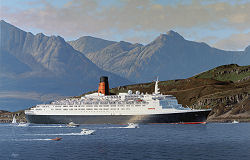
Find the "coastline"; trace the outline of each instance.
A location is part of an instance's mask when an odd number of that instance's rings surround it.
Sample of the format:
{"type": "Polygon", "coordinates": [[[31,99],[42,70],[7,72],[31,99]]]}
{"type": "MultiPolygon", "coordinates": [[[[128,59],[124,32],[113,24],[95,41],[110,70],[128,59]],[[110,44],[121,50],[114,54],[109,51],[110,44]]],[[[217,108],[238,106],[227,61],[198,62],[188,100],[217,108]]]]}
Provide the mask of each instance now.
{"type": "Polygon", "coordinates": [[[26,118],[25,117],[24,110],[20,110],[22,111],[11,112],[7,111],[0,111],[0,123],[11,123],[13,119],[14,114],[17,122],[18,123],[23,122],[27,122],[26,118]]]}
{"type": "Polygon", "coordinates": [[[231,122],[236,121],[242,123],[249,123],[250,121],[250,117],[246,118],[207,118],[209,119],[205,122],[210,123],[233,123],[231,122]]]}

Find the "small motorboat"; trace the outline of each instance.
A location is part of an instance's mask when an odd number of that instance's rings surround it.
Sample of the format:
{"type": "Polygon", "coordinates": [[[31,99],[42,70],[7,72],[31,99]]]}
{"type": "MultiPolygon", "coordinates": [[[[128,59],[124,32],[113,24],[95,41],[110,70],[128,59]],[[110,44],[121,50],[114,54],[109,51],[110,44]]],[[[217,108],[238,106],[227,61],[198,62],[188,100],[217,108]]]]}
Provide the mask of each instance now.
{"type": "Polygon", "coordinates": [[[50,140],[59,141],[63,138],[59,137],[57,137],[53,139],[50,140]]]}
{"type": "Polygon", "coordinates": [[[231,123],[239,123],[239,122],[235,120],[231,123]]]}
{"type": "Polygon", "coordinates": [[[29,123],[21,122],[16,126],[23,127],[29,126],[29,123]]]}
{"type": "Polygon", "coordinates": [[[93,135],[95,131],[96,130],[92,130],[83,128],[81,131],[81,134],[86,135],[93,135]]]}
{"type": "Polygon", "coordinates": [[[74,122],[71,122],[67,124],[67,127],[79,127],[79,124],[75,124],[74,122]]]}
{"type": "Polygon", "coordinates": [[[139,128],[139,125],[134,123],[128,123],[128,126],[124,127],[125,128],[139,128]]]}

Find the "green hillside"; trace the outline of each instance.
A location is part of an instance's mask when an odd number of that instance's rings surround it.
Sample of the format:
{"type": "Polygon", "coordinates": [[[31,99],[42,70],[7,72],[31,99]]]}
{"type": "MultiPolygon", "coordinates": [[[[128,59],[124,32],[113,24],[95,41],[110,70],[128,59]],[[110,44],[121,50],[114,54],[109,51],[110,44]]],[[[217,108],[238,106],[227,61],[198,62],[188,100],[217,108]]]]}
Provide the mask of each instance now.
{"type": "Polygon", "coordinates": [[[250,77],[250,65],[246,66],[239,66],[236,64],[232,64],[230,65],[226,65],[220,66],[211,70],[204,72],[193,77],[198,78],[208,78],[217,80],[222,81],[231,81],[236,82],[243,79],[247,77],[250,77]]]}

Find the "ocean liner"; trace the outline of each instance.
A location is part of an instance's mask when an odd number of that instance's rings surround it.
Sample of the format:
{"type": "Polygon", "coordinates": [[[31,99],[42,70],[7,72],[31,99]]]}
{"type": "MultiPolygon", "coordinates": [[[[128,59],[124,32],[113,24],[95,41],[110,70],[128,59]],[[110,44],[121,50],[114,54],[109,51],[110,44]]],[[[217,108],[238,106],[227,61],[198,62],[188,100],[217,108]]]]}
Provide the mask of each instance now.
{"type": "Polygon", "coordinates": [[[137,91],[134,93],[130,90],[126,93],[120,93],[117,95],[110,95],[109,90],[108,77],[101,77],[99,85],[98,92],[86,95],[79,98],[71,98],[54,101],[49,104],[40,104],[25,111],[26,118],[30,123],[47,124],[66,124],[72,122],[80,124],[117,124],[140,123],[146,124],[151,123],[189,123],[193,124],[200,123],[206,123],[207,117],[211,110],[207,109],[197,110],[183,107],[173,95],[162,95],[159,90],[158,85],[158,78],[155,83],[155,90],[153,94],[144,94],[137,91]]]}

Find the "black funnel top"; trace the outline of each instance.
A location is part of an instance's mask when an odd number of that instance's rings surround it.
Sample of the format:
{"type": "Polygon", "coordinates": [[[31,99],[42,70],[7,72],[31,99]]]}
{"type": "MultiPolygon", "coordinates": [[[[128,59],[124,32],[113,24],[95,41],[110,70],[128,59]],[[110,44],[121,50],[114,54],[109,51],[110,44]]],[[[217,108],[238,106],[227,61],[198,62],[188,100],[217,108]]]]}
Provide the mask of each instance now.
{"type": "Polygon", "coordinates": [[[104,76],[100,77],[100,82],[108,82],[108,78],[109,77],[104,76]]]}

